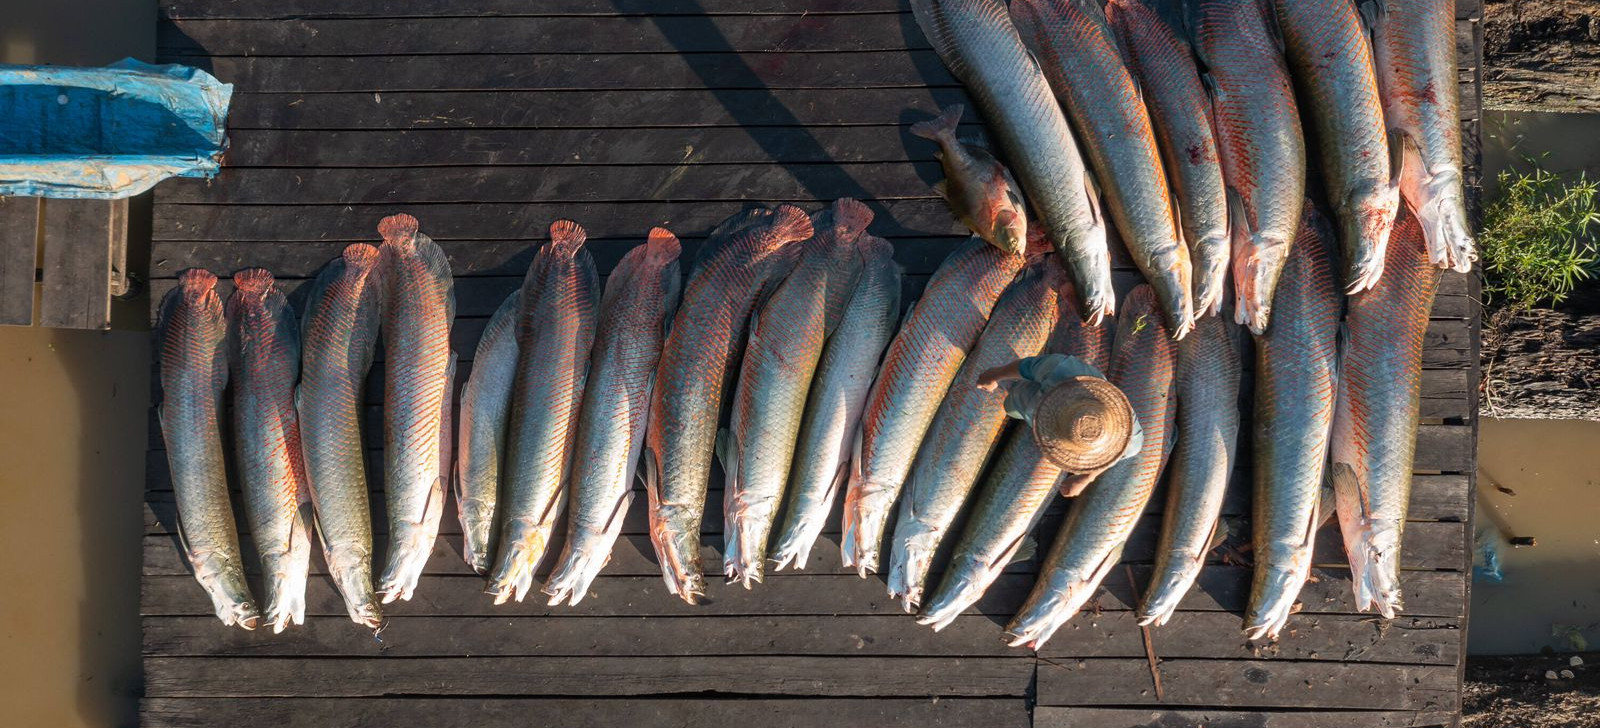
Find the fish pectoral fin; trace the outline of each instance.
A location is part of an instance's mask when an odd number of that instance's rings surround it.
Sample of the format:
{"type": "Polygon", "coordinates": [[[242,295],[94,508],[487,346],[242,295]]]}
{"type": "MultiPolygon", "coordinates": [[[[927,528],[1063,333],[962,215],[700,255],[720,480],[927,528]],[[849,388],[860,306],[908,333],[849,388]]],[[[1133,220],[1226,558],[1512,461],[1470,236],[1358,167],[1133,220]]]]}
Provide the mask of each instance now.
{"type": "MultiPolygon", "coordinates": [[[[1408,147],[1416,147],[1415,142],[1407,135],[1397,130],[1390,129],[1388,133],[1388,146],[1391,176],[1389,182],[1390,189],[1399,188],[1408,159],[1413,156],[1408,147]]],[[[1420,161],[1420,152],[1415,155],[1416,160],[1420,161]]]]}
{"type": "Polygon", "coordinates": [[[1244,204],[1242,196],[1231,184],[1225,190],[1230,226],[1233,230],[1235,236],[1253,237],[1258,227],[1255,221],[1251,219],[1244,204]]]}
{"type": "Polygon", "coordinates": [[[1333,492],[1336,503],[1349,503],[1359,506],[1360,516],[1363,521],[1368,520],[1371,510],[1368,495],[1353,467],[1347,463],[1334,462],[1330,464],[1326,487],[1333,492]]]}
{"type": "Polygon", "coordinates": [[[1010,557],[1005,563],[1012,564],[1027,561],[1035,557],[1038,550],[1038,540],[1034,537],[1025,533],[1011,549],[1010,557]]]}
{"type": "Polygon", "coordinates": [[[1094,225],[1098,228],[1105,228],[1105,223],[1100,201],[1101,190],[1093,174],[1086,169],[1084,173],[1085,189],[1088,204],[1094,219],[1094,225]]]}
{"type": "Polygon", "coordinates": [[[1213,526],[1211,535],[1205,549],[1205,553],[1211,552],[1224,544],[1231,532],[1222,518],[1218,517],[1213,526]]]}
{"type": "Polygon", "coordinates": [[[1382,0],[1358,0],[1357,9],[1363,25],[1370,39],[1375,35],[1387,11],[1386,3],[1382,0]]]}
{"type": "Polygon", "coordinates": [[[724,470],[728,491],[732,493],[738,481],[738,471],[736,453],[737,447],[731,431],[726,428],[718,429],[715,445],[715,453],[724,470]]]}

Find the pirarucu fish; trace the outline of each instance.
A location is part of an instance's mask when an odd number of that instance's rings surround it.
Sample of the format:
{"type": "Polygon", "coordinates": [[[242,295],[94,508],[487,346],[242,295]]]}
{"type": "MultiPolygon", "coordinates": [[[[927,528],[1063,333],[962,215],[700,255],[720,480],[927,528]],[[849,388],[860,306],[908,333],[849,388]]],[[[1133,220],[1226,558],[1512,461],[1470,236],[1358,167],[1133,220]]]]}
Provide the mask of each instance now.
{"type": "Polygon", "coordinates": [[[1274,638],[1285,625],[1310,571],[1314,532],[1320,524],[1319,509],[1335,397],[1339,318],[1343,299],[1335,270],[1331,236],[1319,212],[1307,201],[1301,234],[1294,244],[1275,303],[1275,322],[1265,335],[1256,336],[1253,453],[1254,499],[1253,503],[1254,577],[1244,627],[1249,639],[1274,638]]]}
{"type": "Polygon", "coordinates": [[[385,492],[390,534],[386,565],[377,588],[385,603],[410,598],[436,540],[443,509],[451,441],[449,423],[455,357],[449,346],[455,308],[452,273],[442,249],[419,230],[416,218],[399,213],[379,223],[382,285],[382,335],[385,347],[384,432],[385,492]]]}
{"type": "Polygon", "coordinates": [[[642,467],[648,499],[652,540],[669,592],[692,604],[704,593],[700,533],[721,409],[754,306],[763,293],[793,266],[795,244],[812,237],[810,217],[797,206],[783,205],[773,208],[757,208],[738,213],[713,230],[700,251],[662,351],[652,392],[642,467]]]}
{"type": "Polygon", "coordinates": [[[982,331],[998,299],[1024,265],[1025,258],[1000,251],[974,235],[949,255],[933,275],[886,352],[880,372],[869,394],[855,446],[843,515],[842,565],[855,568],[863,578],[878,568],[880,548],[890,515],[911,470],[917,452],[947,390],[982,331]]]}
{"type": "Polygon", "coordinates": [[[1384,276],[1373,288],[1351,297],[1341,342],[1339,392],[1333,420],[1330,469],[1337,513],[1351,567],[1357,609],[1374,609],[1390,619],[1401,609],[1400,554],[1410,495],[1420,401],[1422,350],[1440,270],[1429,261],[1420,219],[1404,211],[1389,242],[1384,276]]]}
{"type": "Polygon", "coordinates": [[[566,509],[567,467],[573,452],[580,404],[586,388],[601,288],[583,228],[571,220],[558,220],[550,226],[550,240],[538,248],[522,285],[516,333],[519,355],[513,386],[503,501],[498,509],[500,526],[497,562],[486,591],[499,605],[512,598],[521,602],[532,587],[535,571],[546,555],[556,522],[566,509]]]}
{"type": "Polygon", "coordinates": [[[458,512],[463,534],[462,557],[479,575],[487,575],[491,566],[498,529],[496,518],[507,443],[513,387],[519,358],[516,333],[517,322],[522,309],[521,290],[509,294],[486,324],[475,351],[472,369],[460,397],[460,420],[458,424],[458,450],[455,466],[455,489],[458,512]]]}
{"type": "Polygon", "coordinates": [[[1236,300],[1235,319],[1258,335],[1268,329],[1275,293],[1290,249],[1298,234],[1305,197],[1306,151],[1295,96],[1266,0],[1194,0],[1187,4],[1195,49],[1204,63],[1213,101],[1214,116],[1229,205],[1229,219],[1233,237],[1232,260],[1236,300]]]}
{"type": "Polygon", "coordinates": [[[275,285],[271,272],[252,267],[233,274],[234,290],[225,307],[229,328],[229,354],[235,445],[246,514],[261,563],[266,597],[264,618],[277,634],[290,622],[303,625],[310,563],[312,511],[295,405],[295,391],[300,365],[298,319],[281,291],[275,285]]]}
{"type": "Polygon", "coordinates": [[[383,626],[383,617],[373,586],[373,535],[361,426],[365,386],[379,334],[381,285],[378,279],[379,248],[360,242],[347,247],[314,279],[302,326],[301,381],[295,393],[301,440],[318,532],[329,571],[353,621],[375,630],[383,626]]]}
{"type": "Polygon", "coordinates": [[[157,331],[157,348],[162,397],[158,412],[168,457],[179,520],[178,531],[183,549],[196,578],[209,594],[219,620],[252,631],[261,619],[246,583],[240,545],[230,502],[220,427],[223,392],[228,380],[227,333],[223,302],[215,290],[216,276],[199,268],[182,271],[178,285],[162,300],[157,331]]]}

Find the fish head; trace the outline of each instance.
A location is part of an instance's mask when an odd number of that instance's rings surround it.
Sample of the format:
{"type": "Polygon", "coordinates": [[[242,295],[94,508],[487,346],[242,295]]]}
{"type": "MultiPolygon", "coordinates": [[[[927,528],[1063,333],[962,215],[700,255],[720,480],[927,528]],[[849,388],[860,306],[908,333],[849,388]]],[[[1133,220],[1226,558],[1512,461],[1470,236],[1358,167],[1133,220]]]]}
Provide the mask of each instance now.
{"type": "MultiPolygon", "coordinates": [[[[1030,239],[1029,234],[1030,230],[1025,217],[1013,208],[1004,207],[996,213],[993,229],[993,242],[1002,249],[1013,254],[1032,253],[1028,248],[1030,239]]],[[[1043,243],[1048,247],[1048,242],[1043,243]]]]}
{"type": "Polygon", "coordinates": [[[1399,186],[1391,186],[1359,195],[1347,203],[1345,214],[1340,216],[1340,240],[1344,242],[1347,270],[1347,293],[1356,293],[1369,289],[1376,284],[1383,271],[1385,250],[1394,226],[1400,200],[1399,186]]]}

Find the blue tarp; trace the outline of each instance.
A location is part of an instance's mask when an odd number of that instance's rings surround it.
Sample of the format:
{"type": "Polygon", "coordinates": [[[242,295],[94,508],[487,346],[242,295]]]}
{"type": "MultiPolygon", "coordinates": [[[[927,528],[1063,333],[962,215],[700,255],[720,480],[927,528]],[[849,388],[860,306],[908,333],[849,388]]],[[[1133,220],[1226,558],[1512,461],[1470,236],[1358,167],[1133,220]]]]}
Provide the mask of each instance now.
{"type": "Polygon", "coordinates": [[[200,70],[180,65],[151,65],[129,58],[105,68],[0,65],[0,196],[32,196],[62,198],[115,199],[139,194],[171,176],[210,178],[217,173],[226,144],[225,121],[233,87],[200,70]]]}

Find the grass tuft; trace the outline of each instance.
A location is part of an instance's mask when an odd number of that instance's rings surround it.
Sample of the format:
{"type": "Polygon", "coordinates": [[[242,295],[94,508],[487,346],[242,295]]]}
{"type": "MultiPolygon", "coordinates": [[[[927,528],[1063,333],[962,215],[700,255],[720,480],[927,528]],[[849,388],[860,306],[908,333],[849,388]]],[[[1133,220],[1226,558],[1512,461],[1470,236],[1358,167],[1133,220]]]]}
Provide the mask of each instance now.
{"type": "Polygon", "coordinates": [[[1484,291],[1488,304],[1518,308],[1530,308],[1561,303],[1577,284],[1595,276],[1597,253],[1592,231],[1600,222],[1600,184],[1581,174],[1570,181],[1557,174],[1537,168],[1530,172],[1502,172],[1498,178],[1502,197],[1486,207],[1480,245],[1485,280],[1484,291]]]}

